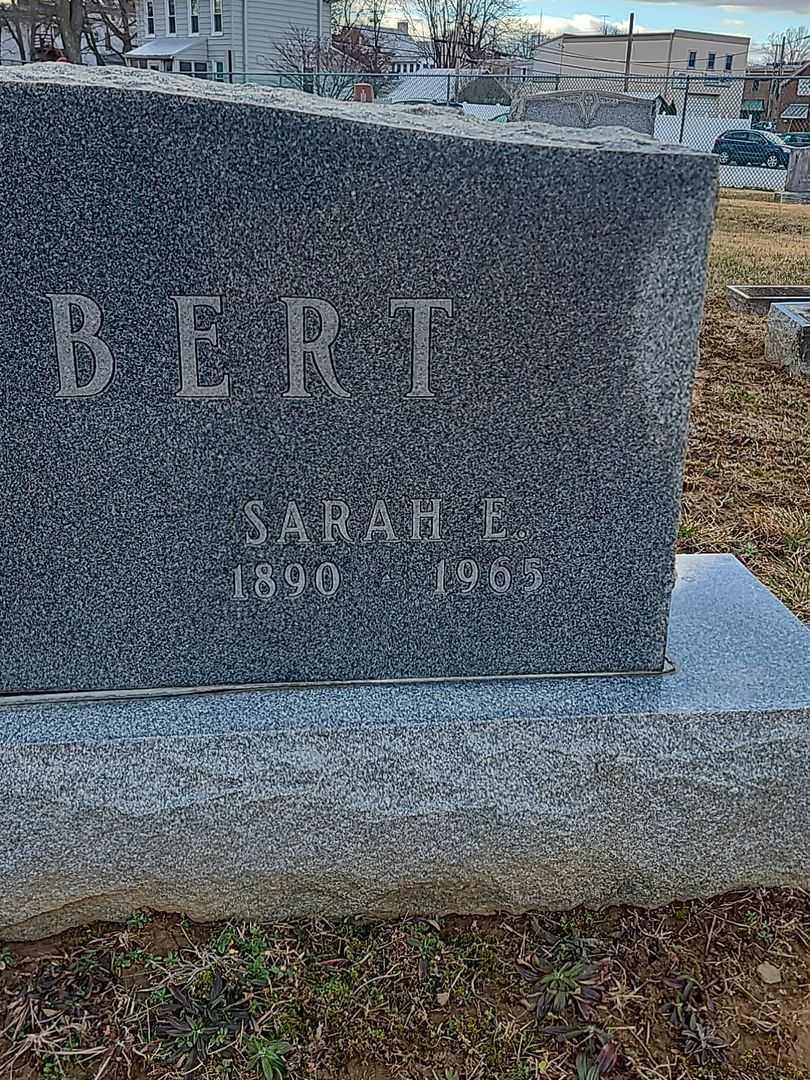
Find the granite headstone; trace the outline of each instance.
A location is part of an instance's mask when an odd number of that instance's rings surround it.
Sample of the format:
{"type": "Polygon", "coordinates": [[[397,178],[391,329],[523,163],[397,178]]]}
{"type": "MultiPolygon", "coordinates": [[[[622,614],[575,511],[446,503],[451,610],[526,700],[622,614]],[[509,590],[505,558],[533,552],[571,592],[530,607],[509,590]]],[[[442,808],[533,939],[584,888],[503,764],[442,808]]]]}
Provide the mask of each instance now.
{"type": "Polygon", "coordinates": [[[605,126],[618,126],[649,135],[654,135],[657,101],[646,98],[641,98],[626,94],[598,89],[553,91],[535,94],[520,94],[514,100],[510,116],[510,121],[535,121],[558,126],[587,129],[605,126]]]}
{"type": "Polygon", "coordinates": [[[806,858],[810,816],[810,634],[731,556],[672,557],[689,398],[715,184],[712,159],[614,131],[587,135],[531,124],[489,125],[370,104],[344,104],[138,72],[35,67],[0,74],[3,207],[16,232],[0,252],[1,431],[0,672],[0,716],[0,936],[25,939],[149,906],[205,919],[507,909],[617,902],[649,903],[762,884],[810,885],[806,858]],[[189,683],[613,670],[621,675],[183,692],[189,683]],[[661,674],[669,600],[668,674],[661,674]]]}
{"type": "Polygon", "coordinates": [[[13,584],[0,610],[0,691],[25,692],[663,670],[688,411],[715,194],[715,165],[707,155],[616,132],[588,137],[404,112],[129,71],[85,74],[39,66],[0,74],[3,205],[15,228],[15,243],[0,250],[5,512],[0,574],[13,584]],[[601,207],[598,235],[590,227],[595,199],[601,207]]]}

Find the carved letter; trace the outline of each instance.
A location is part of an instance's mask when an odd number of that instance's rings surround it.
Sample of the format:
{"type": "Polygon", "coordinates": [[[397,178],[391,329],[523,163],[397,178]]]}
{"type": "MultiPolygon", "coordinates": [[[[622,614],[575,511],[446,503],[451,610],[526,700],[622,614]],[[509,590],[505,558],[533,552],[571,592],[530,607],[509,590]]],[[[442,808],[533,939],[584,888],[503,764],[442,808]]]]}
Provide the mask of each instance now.
{"type": "Polygon", "coordinates": [[[279,544],[287,543],[291,539],[303,544],[310,543],[298,506],[294,500],[289,500],[278,540],[279,544]]]}
{"type": "Polygon", "coordinates": [[[296,399],[306,399],[312,396],[307,389],[306,370],[306,357],[311,357],[322,380],[332,395],[338,398],[347,398],[351,396],[340,384],[336,375],[332,348],[340,330],[340,320],[338,312],[329,302],[314,298],[292,297],[280,297],[286,308],[288,387],[282,397],[296,399]],[[319,320],[318,334],[313,338],[307,339],[305,335],[305,320],[307,311],[315,312],[319,320]]]}
{"type": "Polygon", "coordinates": [[[171,296],[177,308],[177,324],[179,348],[180,380],[180,388],[176,395],[178,398],[201,399],[221,399],[230,397],[230,376],[225,373],[218,384],[200,384],[199,379],[197,348],[197,341],[205,341],[216,347],[218,343],[217,327],[213,320],[207,330],[198,329],[195,322],[195,312],[197,308],[208,308],[218,315],[222,313],[222,299],[218,296],[171,296]]]}
{"type": "Polygon", "coordinates": [[[114,358],[108,345],[98,336],[103,324],[103,315],[99,306],[91,299],[81,294],[45,294],[50,302],[58,365],[59,385],[56,396],[62,398],[80,398],[97,396],[110,385],[114,374],[114,358]],[[91,354],[94,368],[89,381],[80,385],[78,380],[76,348],[80,345],[91,354]],[[73,328],[72,309],[77,309],[81,314],[81,322],[77,329],[73,328]]]}
{"type": "Polygon", "coordinates": [[[335,543],[334,531],[336,528],[341,538],[347,542],[351,542],[351,538],[348,532],[349,507],[344,500],[323,500],[324,515],[323,534],[324,542],[335,543]]]}
{"type": "Polygon", "coordinates": [[[412,525],[411,540],[422,540],[422,522],[426,520],[430,521],[431,534],[427,539],[431,541],[438,541],[442,539],[440,531],[440,500],[435,498],[430,500],[431,510],[422,510],[422,499],[412,499],[412,525]]]}
{"type": "Polygon", "coordinates": [[[377,532],[383,533],[382,538],[383,542],[398,542],[396,537],[388,510],[384,499],[377,499],[374,504],[366,533],[363,539],[363,543],[373,542],[377,532]]]}
{"type": "Polygon", "coordinates": [[[267,529],[265,524],[259,516],[259,513],[265,513],[265,508],[264,503],[260,500],[251,500],[246,503],[243,509],[244,514],[249,523],[254,529],[253,533],[248,532],[246,536],[246,546],[259,546],[263,544],[267,541],[267,529]]]}
{"type": "Polygon", "coordinates": [[[484,534],[482,538],[485,541],[507,539],[507,529],[496,531],[501,524],[501,519],[503,515],[505,499],[501,497],[495,498],[485,498],[483,502],[484,518],[484,534]]]}
{"type": "Polygon", "coordinates": [[[398,310],[407,309],[411,311],[411,387],[405,398],[420,399],[430,399],[436,397],[430,388],[431,342],[432,314],[433,310],[440,310],[453,317],[453,299],[401,299],[389,299],[389,316],[393,317],[398,310]]]}

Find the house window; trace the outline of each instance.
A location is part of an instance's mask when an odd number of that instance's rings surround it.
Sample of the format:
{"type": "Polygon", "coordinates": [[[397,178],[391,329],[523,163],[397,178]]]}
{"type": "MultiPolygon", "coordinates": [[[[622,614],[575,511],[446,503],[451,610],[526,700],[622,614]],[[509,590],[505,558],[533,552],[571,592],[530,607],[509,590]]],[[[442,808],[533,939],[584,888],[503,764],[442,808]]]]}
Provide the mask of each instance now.
{"type": "Polygon", "coordinates": [[[205,61],[178,61],[178,69],[180,73],[191,75],[194,77],[206,79],[208,75],[207,65],[205,61]]]}
{"type": "Polygon", "coordinates": [[[225,66],[223,61],[216,61],[213,66],[215,78],[216,81],[223,82],[225,81],[225,66]]]}
{"type": "Polygon", "coordinates": [[[153,0],[147,0],[146,9],[147,36],[152,37],[155,35],[155,22],[154,5],[153,0]]]}
{"type": "Polygon", "coordinates": [[[753,80],[752,85],[752,90],[755,91],[759,89],[759,80],[753,80]]]}
{"type": "Polygon", "coordinates": [[[716,54],[714,53],[709,53],[707,60],[707,70],[714,70],[715,66],[716,54]]]}
{"type": "Polygon", "coordinates": [[[223,0],[212,0],[212,33],[218,35],[223,33],[223,0]]]}
{"type": "Polygon", "coordinates": [[[175,36],[177,31],[176,22],[176,0],[166,0],[168,36],[175,36]]]}
{"type": "Polygon", "coordinates": [[[189,22],[190,34],[193,36],[199,34],[199,0],[189,0],[189,22]]]}
{"type": "Polygon", "coordinates": [[[733,64],[733,54],[727,54],[725,57],[725,71],[731,71],[733,64]]]}
{"type": "Polygon", "coordinates": [[[688,68],[695,68],[697,55],[695,51],[690,51],[688,57],[688,68]]]}

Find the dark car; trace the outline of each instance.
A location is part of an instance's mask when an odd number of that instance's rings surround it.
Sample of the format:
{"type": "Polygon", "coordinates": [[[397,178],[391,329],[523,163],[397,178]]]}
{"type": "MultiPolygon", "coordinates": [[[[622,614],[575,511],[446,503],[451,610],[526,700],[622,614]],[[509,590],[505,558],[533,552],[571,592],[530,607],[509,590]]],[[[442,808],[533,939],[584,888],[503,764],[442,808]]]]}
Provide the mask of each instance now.
{"type": "Polygon", "coordinates": [[[783,143],[790,147],[794,147],[798,148],[805,147],[810,147],[810,132],[798,132],[794,133],[787,133],[780,136],[783,143]]]}
{"type": "Polygon", "coordinates": [[[762,166],[770,168],[787,168],[789,160],[789,148],[777,137],[769,132],[753,130],[728,130],[717,137],[712,152],[718,155],[720,164],[745,164],[762,166]]]}

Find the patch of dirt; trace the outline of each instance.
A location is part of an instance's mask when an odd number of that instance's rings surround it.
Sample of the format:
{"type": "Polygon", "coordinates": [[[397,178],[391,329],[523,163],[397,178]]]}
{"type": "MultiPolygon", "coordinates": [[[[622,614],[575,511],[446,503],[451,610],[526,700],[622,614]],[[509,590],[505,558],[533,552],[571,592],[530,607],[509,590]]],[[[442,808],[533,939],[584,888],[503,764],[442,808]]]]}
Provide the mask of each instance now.
{"type": "Polygon", "coordinates": [[[137,914],[127,926],[95,928],[3,951],[6,965],[0,975],[0,1076],[13,1080],[47,1076],[83,1080],[104,1076],[109,1080],[175,1080],[188,1075],[207,1080],[279,1080],[283,1077],[327,1080],[572,1080],[587,1073],[596,1080],[810,1080],[810,897],[800,891],[774,890],[678,904],[651,911],[629,908],[516,917],[320,921],[287,924],[194,926],[179,916],[137,914]],[[779,983],[766,984],[760,974],[764,961],[778,969],[779,983]]]}

